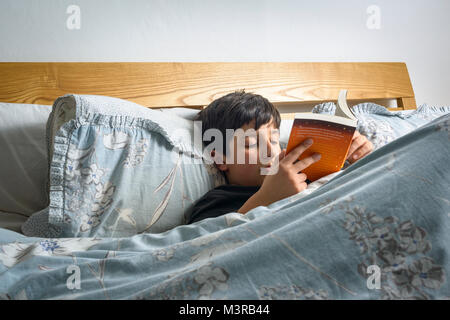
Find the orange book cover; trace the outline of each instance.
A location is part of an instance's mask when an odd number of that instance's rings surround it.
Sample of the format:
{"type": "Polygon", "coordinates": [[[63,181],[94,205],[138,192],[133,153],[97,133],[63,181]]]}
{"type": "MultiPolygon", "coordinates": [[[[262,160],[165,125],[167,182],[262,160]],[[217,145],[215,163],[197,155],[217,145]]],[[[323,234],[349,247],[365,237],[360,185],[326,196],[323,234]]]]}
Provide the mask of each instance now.
{"type": "Polygon", "coordinates": [[[321,158],[318,162],[314,163],[302,171],[311,182],[329,174],[339,171],[344,165],[352,140],[357,124],[357,119],[348,107],[346,103],[346,90],[342,90],[339,97],[335,115],[307,113],[296,113],[286,150],[287,154],[301,143],[308,138],[313,138],[313,145],[300,155],[299,160],[306,158],[316,152],[321,153],[321,158]]]}

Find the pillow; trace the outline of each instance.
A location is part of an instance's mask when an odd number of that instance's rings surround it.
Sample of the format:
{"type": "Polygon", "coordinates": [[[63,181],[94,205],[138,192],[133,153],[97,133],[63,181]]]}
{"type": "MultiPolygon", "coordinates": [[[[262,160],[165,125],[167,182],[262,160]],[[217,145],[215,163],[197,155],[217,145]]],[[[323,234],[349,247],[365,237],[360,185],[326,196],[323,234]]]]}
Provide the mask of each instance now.
{"type": "Polygon", "coordinates": [[[46,222],[41,216],[47,214],[52,236],[65,237],[126,237],[145,232],[160,233],[187,222],[194,203],[211,189],[225,183],[224,176],[211,164],[206,163],[202,157],[202,147],[192,143],[195,132],[202,129],[194,126],[194,122],[171,113],[146,108],[128,101],[111,97],[84,95],[67,95],[56,99],[47,124],[48,146],[51,161],[49,185],[50,203],[48,210],[41,212],[23,228],[25,235],[36,236],[29,226],[37,227],[36,221],[46,222]]]}
{"type": "Polygon", "coordinates": [[[193,121],[196,116],[200,110],[196,109],[188,108],[179,107],[175,108],[164,108],[154,109],[160,111],[168,115],[174,115],[180,117],[184,119],[191,120],[193,121]]]}
{"type": "Polygon", "coordinates": [[[0,228],[2,228],[14,231],[20,233],[22,224],[28,219],[28,216],[20,214],[7,212],[3,211],[0,210],[0,228]]]}
{"type": "MultiPolygon", "coordinates": [[[[438,107],[430,107],[425,104],[414,110],[410,110],[391,112],[384,107],[373,103],[362,103],[352,107],[352,111],[358,119],[358,123],[357,130],[368,138],[374,144],[374,150],[379,148],[388,143],[412,131],[445,114],[450,112],[450,106],[438,107]]],[[[316,105],[311,112],[316,113],[323,113],[334,114],[336,106],[333,102],[316,105]]]]}
{"type": "Polygon", "coordinates": [[[0,103],[0,210],[28,216],[48,205],[47,193],[45,188],[48,174],[48,164],[45,139],[45,132],[46,122],[51,110],[51,106],[30,104],[0,103]]]}

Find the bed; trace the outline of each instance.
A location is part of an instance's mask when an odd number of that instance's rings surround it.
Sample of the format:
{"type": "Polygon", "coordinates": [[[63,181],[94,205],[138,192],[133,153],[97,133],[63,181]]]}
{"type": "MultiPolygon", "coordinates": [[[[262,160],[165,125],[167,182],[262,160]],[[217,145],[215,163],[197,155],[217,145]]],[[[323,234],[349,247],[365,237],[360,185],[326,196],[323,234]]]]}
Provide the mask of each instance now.
{"type": "Polygon", "coordinates": [[[449,197],[449,106],[417,106],[407,67],[402,63],[139,63],[0,63],[0,144],[1,148],[0,223],[0,297],[6,299],[449,299],[450,202],[449,197]],[[265,207],[260,206],[243,215],[234,212],[187,225],[190,208],[203,194],[224,182],[220,173],[203,159],[202,146],[192,144],[198,126],[192,121],[196,113],[216,98],[239,89],[260,94],[269,99],[282,113],[281,143],[286,143],[294,113],[302,110],[333,114],[338,91],[347,88],[349,103],[358,118],[358,130],[373,142],[375,149],[371,154],[338,172],[311,183],[305,191],[265,207]]]}

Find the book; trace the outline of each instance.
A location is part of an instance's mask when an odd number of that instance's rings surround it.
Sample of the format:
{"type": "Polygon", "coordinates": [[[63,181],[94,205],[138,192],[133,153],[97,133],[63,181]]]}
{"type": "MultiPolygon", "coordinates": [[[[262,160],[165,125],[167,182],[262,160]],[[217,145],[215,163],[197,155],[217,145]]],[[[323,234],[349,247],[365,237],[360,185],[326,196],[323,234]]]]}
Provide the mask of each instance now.
{"type": "Polygon", "coordinates": [[[325,114],[318,114],[310,112],[296,113],[290,134],[286,151],[286,155],[308,138],[313,139],[313,144],[298,158],[301,160],[317,152],[321,154],[321,159],[301,171],[306,174],[309,181],[314,181],[324,176],[338,171],[344,166],[347,155],[350,148],[353,136],[357,126],[357,119],[348,106],[346,100],[347,94],[347,90],[341,90],[337,102],[335,115],[325,114]]]}

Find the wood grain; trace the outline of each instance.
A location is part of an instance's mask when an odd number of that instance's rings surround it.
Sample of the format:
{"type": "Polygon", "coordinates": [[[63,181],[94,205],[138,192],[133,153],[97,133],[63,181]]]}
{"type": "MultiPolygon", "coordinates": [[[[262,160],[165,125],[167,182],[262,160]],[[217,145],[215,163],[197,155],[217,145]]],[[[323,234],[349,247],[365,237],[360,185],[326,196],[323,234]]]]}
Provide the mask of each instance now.
{"type": "Polygon", "coordinates": [[[398,99],[400,109],[416,108],[416,104],[413,90],[407,68],[404,63],[361,63],[339,62],[335,63],[275,62],[213,62],[201,63],[179,62],[170,63],[150,62],[53,62],[47,63],[25,62],[2,62],[0,66],[0,102],[29,103],[51,105],[56,98],[69,93],[103,95],[126,99],[151,108],[168,107],[181,107],[202,108],[215,99],[239,89],[263,95],[274,103],[317,103],[337,100],[339,89],[348,89],[348,100],[398,99]]]}
{"type": "Polygon", "coordinates": [[[397,104],[400,109],[405,110],[412,109],[416,109],[416,102],[414,97],[403,97],[397,99],[397,104]]]}

